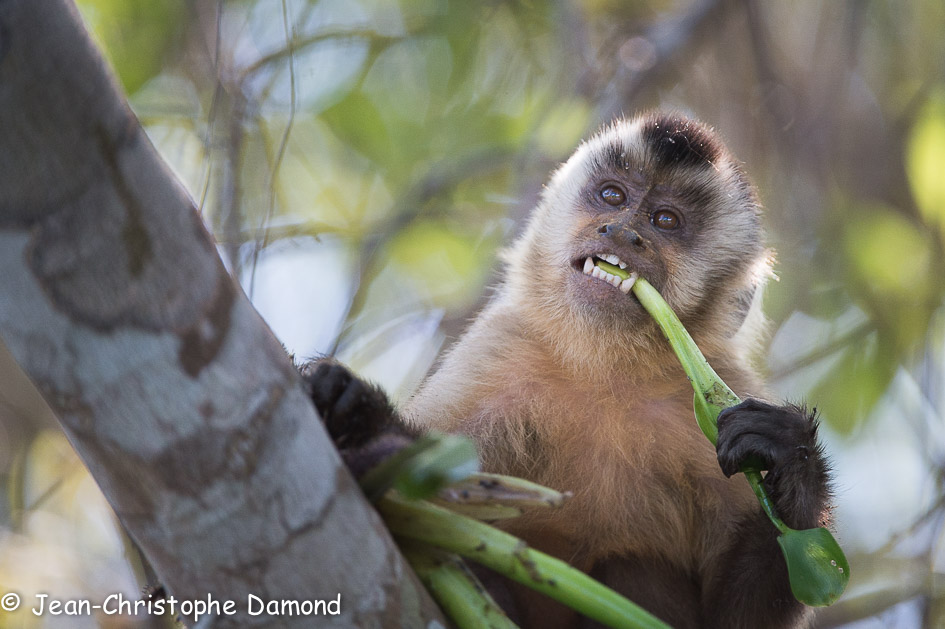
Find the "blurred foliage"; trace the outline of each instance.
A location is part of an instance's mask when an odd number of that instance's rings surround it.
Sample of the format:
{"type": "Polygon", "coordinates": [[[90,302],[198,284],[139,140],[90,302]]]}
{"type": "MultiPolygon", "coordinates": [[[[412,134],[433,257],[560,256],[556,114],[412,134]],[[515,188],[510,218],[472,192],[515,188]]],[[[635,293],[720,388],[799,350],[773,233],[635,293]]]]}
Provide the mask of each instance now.
{"type": "MultiPolygon", "coordinates": [[[[683,109],[716,125],[748,168],[765,200],[771,245],[779,251],[778,275],[765,300],[773,331],[767,358],[776,391],[786,397],[808,399],[820,408],[838,464],[838,522],[855,576],[847,600],[817,616],[825,627],[867,618],[865,626],[934,626],[945,619],[942,482],[945,469],[945,8],[941,0],[800,0],[790,3],[724,0],[554,0],[529,2],[448,0],[79,0],[78,5],[157,147],[185,182],[219,241],[222,256],[288,347],[301,355],[332,351],[401,396],[409,394],[443,345],[460,332],[496,279],[496,253],[517,231],[550,172],[584,136],[617,115],[655,106],[683,109]],[[897,507],[882,507],[888,496],[906,496],[897,507]]],[[[76,492],[72,473],[49,463],[63,457],[38,444],[49,438],[22,404],[3,404],[0,425],[9,437],[0,455],[8,502],[2,509],[6,552],[46,542],[24,523],[56,513],[50,502],[32,503],[22,497],[39,491],[22,470],[43,470],[43,482],[91,513],[100,507],[76,492]]],[[[0,554],[0,585],[30,570],[0,554]]],[[[122,557],[125,542],[114,542],[111,554],[122,557]]]]}
{"type": "Polygon", "coordinates": [[[166,59],[177,44],[186,14],[186,0],[78,0],[89,29],[99,46],[108,51],[110,60],[125,90],[131,94],[162,71],[166,59]]]}
{"type": "Polygon", "coordinates": [[[941,239],[945,242],[945,179],[943,167],[945,163],[945,89],[940,86],[929,98],[910,131],[906,166],[915,199],[922,218],[929,226],[939,226],[941,239]]]}

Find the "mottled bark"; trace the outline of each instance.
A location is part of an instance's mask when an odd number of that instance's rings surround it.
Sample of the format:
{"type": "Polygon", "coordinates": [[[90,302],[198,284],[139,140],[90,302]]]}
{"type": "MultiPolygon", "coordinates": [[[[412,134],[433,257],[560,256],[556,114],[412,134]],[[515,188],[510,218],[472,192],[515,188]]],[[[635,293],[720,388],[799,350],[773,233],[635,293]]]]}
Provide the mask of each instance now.
{"type": "MultiPolygon", "coordinates": [[[[376,514],[361,497],[299,387],[298,377],[281,347],[226,272],[192,202],[154,150],[106,70],[69,0],[2,0],[0,10],[0,336],[60,419],[61,425],[121,519],[175,598],[245,602],[250,592],[263,599],[334,599],[340,592],[342,615],[318,619],[317,626],[400,627],[439,626],[439,614],[406,566],[376,514]]],[[[224,616],[214,626],[313,626],[313,619],[252,617],[224,616]]]]}

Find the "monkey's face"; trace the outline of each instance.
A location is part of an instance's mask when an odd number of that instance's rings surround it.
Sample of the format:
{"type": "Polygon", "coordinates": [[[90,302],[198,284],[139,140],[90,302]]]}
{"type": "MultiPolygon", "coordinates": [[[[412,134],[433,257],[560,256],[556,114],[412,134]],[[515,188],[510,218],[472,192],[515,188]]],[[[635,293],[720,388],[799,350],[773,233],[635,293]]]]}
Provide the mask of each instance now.
{"type": "Polygon", "coordinates": [[[547,307],[551,315],[562,310],[550,307],[564,299],[568,312],[564,314],[616,332],[653,324],[625,283],[597,268],[600,259],[640,275],[658,289],[688,327],[707,331],[733,333],[744,318],[758,280],[756,266],[766,264],[758,205],[749,181],[716,135],[703,124],[675,115],[651,114],[629,121],[619,121],[584,144],[554,176],[523,237],[512,252],[511,262],[533,268],[536,280],[526,291],[537,305],[547,307]]]}

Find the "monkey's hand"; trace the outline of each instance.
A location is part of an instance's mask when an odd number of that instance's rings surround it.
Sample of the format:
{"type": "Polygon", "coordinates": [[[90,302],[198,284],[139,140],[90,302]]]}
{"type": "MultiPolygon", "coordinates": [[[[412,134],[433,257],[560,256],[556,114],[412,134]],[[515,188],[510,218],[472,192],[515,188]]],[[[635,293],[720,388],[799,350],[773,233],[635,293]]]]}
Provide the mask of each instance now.
{"type": "Polygon", "coordinates": [[[415,435],[404,425],[395,409],[382,389],[359,378],[343,365],[330,357],[304,363],[299,370],[311,399],[335,444],[352,473],[358,477],[375,465],[411,442],[415,435]]]}
{"type": "Polygon", "coordinates": [[[723,410],[718,417],[717,456],[723,473],[730,477],[746,464],[755,465],[768,472],[763,481],[778,513],[785,523],[800,530],[821,525],[829,498],[829,470],[823,451],[817,440],[817,424],[816,413],[794,405],[776,406],[750,397],[738,405],[723,410]]]}
{"type": "MultiPolygon", "coordinates": [[[[827,464],[816,437],[817,425],[815,414],[793,405],[776,406],[756,399],[747,399],[740,404],[723,410],[718,417],[717,455],[722,471],[728,476],[736,474],[744,465],[767,470],[763,483],[781,519],[791,528],[804,529],[819,526],[825,515],[829,496],[827,464]]],[[[787,568],[777,542],[778,533],[760,508],[745,516],[729,531],[728,548],[713,565],[711,578],[703,599],[706,603],[703,626],[715,628],[744,627],[788,628],[804,626],[805,608],[792,594],[787,568]]]]}

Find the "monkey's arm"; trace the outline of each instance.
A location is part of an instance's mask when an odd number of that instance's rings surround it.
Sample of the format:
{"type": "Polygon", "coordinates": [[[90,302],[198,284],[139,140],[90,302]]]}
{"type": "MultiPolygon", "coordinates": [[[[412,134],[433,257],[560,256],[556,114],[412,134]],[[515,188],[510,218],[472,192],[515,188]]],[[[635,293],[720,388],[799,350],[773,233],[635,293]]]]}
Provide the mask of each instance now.
{"type": "MultiPolygon", "coordinates": [[[[323,358],[300,365],[299,370],[310,397],[348,468],[358,478],[382,461],[420,436],[420,430],[405,423],[382,389],[361,379],[342,364],[331,358],[323,358]]],[[[503,610],[514,619],[518,619],[516,604],[509,582],[496,573],[484,568],[473,566],[474,572],[503,610]]],[[[565,615],[574,613],[566,610],[565,615]]]]}
{"type": "MultiPolygon", "coordinates": [[[[788,526],[799,530],[823,525],[830,495],[828,465],[816,437],[817,425],[815,414],[793,405],[777,406],[754,399],[747,399],[739,405],[726,409],[719,415],[717,451],[719,463],[727,477],[737,473],[742,465],[750,461],[760,462],[762,469],[768,470],[764,483],[779,515],[788,526]]],[[[703,593],[707,625],[714,627],[795,627],[807,609],[791,594],[786,566],[776,540],[777,531],[758,506],[755,512],[743,517],[731,535],[727,550],[720,556],[712,577],[703,593]]]]}

